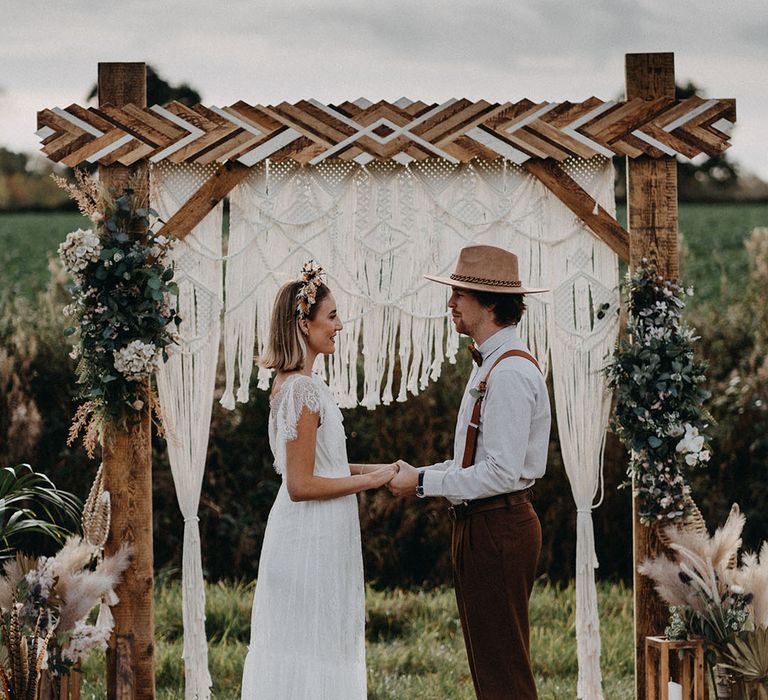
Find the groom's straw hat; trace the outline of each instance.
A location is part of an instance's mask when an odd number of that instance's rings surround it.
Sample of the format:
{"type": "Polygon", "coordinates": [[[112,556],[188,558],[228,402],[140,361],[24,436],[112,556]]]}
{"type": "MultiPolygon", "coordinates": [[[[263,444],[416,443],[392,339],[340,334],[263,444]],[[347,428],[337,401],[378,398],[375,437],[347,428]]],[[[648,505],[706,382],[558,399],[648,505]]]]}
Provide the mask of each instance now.
{"type": "Polygon", "coordinates": [[[469,290],[507,294],[529,294],[550,291],[543,288],[527,288],[523,286],[519,276],[517,255],[497,247],[485,245],[476,245],[463,248],[460,252],[454,273],[447,277],[424,275],[427,279],[454,287],[469,290]]]}

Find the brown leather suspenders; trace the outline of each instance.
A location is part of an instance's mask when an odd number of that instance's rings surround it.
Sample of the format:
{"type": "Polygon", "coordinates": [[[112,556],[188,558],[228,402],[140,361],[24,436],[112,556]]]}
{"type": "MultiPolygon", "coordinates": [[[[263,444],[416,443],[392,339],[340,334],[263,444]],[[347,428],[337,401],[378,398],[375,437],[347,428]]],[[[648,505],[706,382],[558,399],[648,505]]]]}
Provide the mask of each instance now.
{"type": "Polygon", "coordinates": [[[532,362],[541,373],[541,369],[535,358],[527,352],[520,350],[511,350],[502,354],[494,363],[484,378],[478,386],[479,395],[476,399],[467,432],[465,447],[462,463],[462,469],[471,466],[474,462],[476,451],[482,400],[483,400],[491,372],[499,362],[509,357],[517,356],[525,358],[532,362]]]}

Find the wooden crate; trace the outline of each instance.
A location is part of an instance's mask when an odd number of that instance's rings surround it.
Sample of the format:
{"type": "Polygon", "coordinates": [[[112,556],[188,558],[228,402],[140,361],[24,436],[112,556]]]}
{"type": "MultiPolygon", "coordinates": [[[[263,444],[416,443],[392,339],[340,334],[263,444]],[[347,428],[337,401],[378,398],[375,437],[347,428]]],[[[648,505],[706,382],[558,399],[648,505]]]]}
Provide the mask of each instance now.
{"type": "Polygon", "coordinates": [[[707,700],[708,695],[705,682],[704,646],[702,640],[669,640],[664,637],[649,637],[645,638],[645,664],[646,700],[669,700],[668,689],[668,681],[673,680],[682,686],[682,700],[707,700]],[[677,658],[671,657],[670,652],[676,652],[677,658]]]}

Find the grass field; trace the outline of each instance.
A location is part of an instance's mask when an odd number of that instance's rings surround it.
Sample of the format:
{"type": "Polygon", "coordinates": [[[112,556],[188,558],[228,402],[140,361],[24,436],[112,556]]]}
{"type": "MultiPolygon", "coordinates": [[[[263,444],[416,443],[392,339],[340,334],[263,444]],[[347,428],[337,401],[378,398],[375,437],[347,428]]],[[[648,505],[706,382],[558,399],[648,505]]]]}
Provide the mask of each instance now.
{"type": "MultiPolygon", "coordinates": [[[[367,590],[367,653],[369,700],[470,700],[474,698],[452,591],[415,592],[367,590]]],[[[562,700],[576,697],[575,593],[572,586],[562,589],[542,584],[535,589],[532,599],[532,656],[541,700],[562,700]]],[[[215,700],[235,700],[239,698],[240,681],[249,633],[252,588],[243,584],[209,584],[207,591],[207,628],[209,640],[209,658],[215,700]]],[[[603,648],[602,657],[605,697],[610,700],[622,700],[633,696],[633,644],[631,591],[620,585],[601,584],[598,589],[603,648]]],[[[181,591],[177,582],[165,582],[158,585],[156,603],[157,676],[158,700],[183,698],[181,591]]],[[[95,654],[84,668],[83,699],[104,698],[103,659],[95,654]]]]}
{"type": "MultiPolygon", "coordinates": [[[[373,700],[469,700],[473,696],[452,592],[443,590],[429,593],[368,591],[368,621],[369,697],[373,700]]],[[[743,243],[755,226],[768,226],[768,204],[732,204],[724,205],[681,205],[680,222],[684,282],[697,288],[693,302],[725,306],[741,292],[747,279],[747,258],[743,243]]],[[[0,296],[6,291],[32,299],[44,288],[48,278],[47,261],[70,230],[89,225],[78,214],[0,214],[0,296]]],[[[532,603],[532,654],[542,700],[576,697],[575,593],[572,586],[562,590],[541,584],[535,591],[532,603]]],[[[233,700],[239,697],[239,684],[249,631],[251,588],[245,585],[212,584],[208,585],[208,624],[210,663],[216,700],[233,700]]],[[[605,698],[616,700],[632,697],[633,642],[631,593],[624,587],[605,583],[598,585],[605,698]]],[[[157,681],[160,700],[183,697],[181,595],[178,583],[165,582],[158,586],[156,614],[157,624],[157,681]]],[[[83,698],[104,698],[103,660],[96,655],[86,666],[83,698]]]]}
{"type": "MultiPolygon", "coordinates": [[[[698,292],[692,303],[710,302],[716,304],[726,304],[742,291],[746,278],[747,258],[743,243],[755,226],[768,226],[768,204],[684,204],[680,206],[679,225],[682,242],[683,276],[686,284],[693,284],[698,292]]],[[[25,213],[21,214],[0,214],[0,289],[9,289],[30,299],[44,288],[48,276],[47,257],[56,254],[56,248],[68,232],[78,227],[87,227],[89,222],[75,213],[25,213]]],[[[625,221],[625,210],[619,208],[619,220],[625,221]]]]}

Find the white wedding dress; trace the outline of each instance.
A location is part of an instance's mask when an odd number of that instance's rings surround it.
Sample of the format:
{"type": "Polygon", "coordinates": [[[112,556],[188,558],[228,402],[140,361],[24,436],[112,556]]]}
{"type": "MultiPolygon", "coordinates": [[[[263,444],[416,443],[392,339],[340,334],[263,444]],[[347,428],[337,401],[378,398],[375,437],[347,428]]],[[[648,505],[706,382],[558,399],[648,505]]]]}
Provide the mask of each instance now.
{"type": "Polygon", "coordinates": [[[291,502],[285,484],[286,442],[296,438],[296,426],[303,407],[319,414],[314,474],[328,478],[350,476],[341,414],[329,389],[319,378],[291,374],[270,402],[269,439],[277,470],[284,478],[270,513],[264,538],[253,605],[250,643],[243,674],[242,700],[364,700],[367,696],[364,629],[364,584],[357,498],[353,495],[320,501],[291,502]]]}

